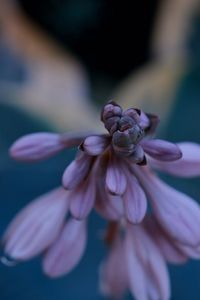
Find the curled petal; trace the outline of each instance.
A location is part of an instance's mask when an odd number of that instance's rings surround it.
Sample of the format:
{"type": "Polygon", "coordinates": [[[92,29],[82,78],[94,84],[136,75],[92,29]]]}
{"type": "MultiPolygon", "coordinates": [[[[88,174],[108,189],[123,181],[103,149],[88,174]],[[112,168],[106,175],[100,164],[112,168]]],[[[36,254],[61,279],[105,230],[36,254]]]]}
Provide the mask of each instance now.
{"type": "Polygon", "coordinates": [[[126,189],[127,183],[127,181],[126,176],[122,167],[122,163],[113,155],[111,153],[111,156],[107,166],[106,177],[105,182],[107,190],[112,194],[117,195],[123,195],[126,189]]]}
{"type": "Polygon", "coordinates": [[[61,141],[60,136],[59,134],[49,133],[43,132],[45,133],[35,133],[27,135],[24,136],[20,138],[12,145],[10,149],[10,153],[11,157],[17,160],[31,162],[40,160],[48,158],[54,155],[65,148],[65,147],[61,141]]]}
{"type": "Polygon", "coordinates": [[[86,225],[85,221],[79,221],[72,219],[67,222],[58,238],[48,250],[44,257],[43,262],[43,269],[46,274],[51,277],[58,277],[68,273],[77,265],[81,258],[85,250],[87,234],[86,233],[86,225]]]}
{"type": "Polygon", "coordinates": [[[154,158],[163,161],[172,161],[180,159],[182,155],[181,151],[177,145],[163,140],[155,139],[151,139],[153,140],[143,140],[141,143],[142,146],[145,152],[154,158]]]}
{"type": "Polygon", "coordinates": [[[128,108],[130,109],[126,109],[123,113],[123,116],[128,116],[132,118],[136,123],[142,122],[142,121],[146,122],[146,119],[143,112],[141,117],[141,111],[137,109],[132,108],[128,108]]]}
{"type": "Polygon", "coordinates": [[[94,156],[100,155],[103,151],[104,152],[107,147],[109,143],[109,136],[103,135],[98,135],[94,136],[90,136],[86,138],[80,148],[88,154],[94,156]]]}
{"type": "Polygon", "coordinates": [[[11,257],[17,260],[27,260],[45,250],[55,239],[60,231],[63,224],[64,220],[68,207],[68,202],[66,190],[59,188],[41,196],[31,203],[20,212],[18,214],[11,223],[6,232],[3,239],[5,246],[5,253],[11,257]]]}
{"type": "Polygon", "coordinates": [[[124,245],[118,236],[118,238],[113,242],[112,247],[109,252],[108,258],[104,261],[100,268],[100,291],[101,291],[103,295],[110,297],[119,298],[121,299],[128,286],[127,270],[125,262],[125,256],[124,245]]]}
{"type": "Polygon", "coordinates": [[[79,185],[80,185],[82,181],[86,178],[90,170],[93,160],[93,158],[84,153],[81,152],[79,156],[73,161],[70,164],[65,170],[62,179],[62,183],[64,188],[70,190],[75,188],[79,185]]]}
{"type": "Polygon", "coordinates": [[[96,194],[96,189],[95,184],[93,180],[90,175],[90,177],[74,190],[70,193],[71,202],[70,203],[70,211],[72,215],[75,219],[81,220],[86,218],[94,206],[96,194]]]}
{"type": "Polygon", "coordinates": [[[177,144],[180,149],[182,153],[182,158],[179,160],[172,162],[161,162],[153,159],[149,159],[149,163],[150,163],[152,167],[159,170],[176,176],[185,177],[189,177],[200,176],[200,145],[193,143],[187,142],[183,142],[185,143],[181,143],[177,144]]]}
{"type": "Polygon", "coordinates": [[[121,116],[122,113],[122,109],[118,104],[113,101],[109,101],[103,108],[101,114],[101,120],[104,122],[108,119],[114,116],[121,116]]]}
{"type": "Polygon", "coordinates": [[[123,196],[124,207],[125,215],[128,221],[132,223],[140,223],[143,219],[146,213],[147,207],[147,200],[145,195],[142,189],[138,183],[135,178],[129,178],[126,191],[123,196]]]}
{"type": "Polygon", "coordinates": [[[134,167],[134,172],[137,176],[146,193],[150,199],[153,207],[153,211],[155,216],[157,220],[163,228],[172,238],[181,243],[192,246],[197,246],[200,242],[200,207],[193,199],[169,186],[160,180],[146,168],[143,167],[143,170],[134,167]]]}

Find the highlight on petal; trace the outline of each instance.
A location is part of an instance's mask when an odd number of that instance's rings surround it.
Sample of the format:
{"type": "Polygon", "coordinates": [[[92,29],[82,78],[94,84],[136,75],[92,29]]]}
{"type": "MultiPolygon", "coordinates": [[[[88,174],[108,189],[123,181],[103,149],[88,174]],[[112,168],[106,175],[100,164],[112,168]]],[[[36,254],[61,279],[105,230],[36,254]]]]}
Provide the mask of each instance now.
{"type": "MultiPolygon", "coordinates": [[[[129,222],[136,224],[136,223],[140,223],[143,219],[146,213],[147,209],[147,201],[146,196],[136,179],[132,176],[132,177],[128,179],[127,189],[126,190],[122,198],[123,199],[125,216],[129,222]]],[[[131,175],[132,174],[128,175],[131,176],[131,175]]]]}
{"type": "Polygon", "coordinates": [[[71,162],[69,166],[65,169],[62,179],[62,183],[64,188],[70,190],[76,188],[87,176],[90,170],[93,160],[93,158],[82,152],[81,152],[75,160],[71,162]]]}
{"type": "Polygon", "coordinates": [[[12,145],[10,149],[10,156],[16,160],[23,161],[32,162],[48,158],[54,155],[65,148],[60,139],[60,135],[58,134],[42,132],[43,133],[35,133],[26,135],[20,138],[12,145]]]}
{"type": "Polygon", "coordinates": [[[112,298],[122,299],[123,296],[125,292],[128,287],[128,277],[126,264],[125,257],[124,245],[120,237],[117,237],[113,243],[111,248],[109,252],[108,258],[101,264],[100,269],[100,281],[99,279],[100,290],[102,294],[108,297],[114,297],[112,298]]]}
{"type": "Polygon", "coordinates": [[[70,219],[66,224],[58,238],[48,250],[44,257],[43,262],[43,269],[46,274],[51,277],[57,277],[62,276],[70,272],[77,265],[81,258],[84,252],[86,245],[87,236],[86,227],[86,221],[81,221],[70,219]]]}
{"type": "Polygon", "coordinates": [[[40,253],[46,249],[55,239],[60,231],[64,221],[68,208],[68,196],[65,190],[61,188],[58,188],[50,192],[41,196],[27,206],[20,212],[17,215],[11,223],[4,235],[3,240],[5,247],[5,253],[14,259],[19,260],[26,260],[40,253]]]}
{"type": "Polygon", "coordinates": [[[193,199],[169,186],[160,180],[146,168],[140,169],[136,166],[134,168],[134,172],[139,180],[150,200],[153,208],[153,212],[156,218],[159,223],[163,228],[172,238],[181,243],[192,246],[196,246],[200,244],[200,207],[193,199]]]}
{"type": "Polygon", "coordinates": [[[142,146],[144,151],[149,155],[158,160],[165,161],[172,161],[180,159],[182,155],[182,153],[178,146],[175,144],[162,140],[157,139],[154,139],[150,140],[142,140],[141,143],[142,146]]]}
{"type": "Polygon", "coordinates": [[[200,176],[200,145],[195,143],[187,142],[182,142],[184,143],[179,143],[177,144],[182,153],[182,158],[176,161],[172,162],[161,162],[150,158],[149,161],[150,165],[154,168],[159,170],[176,176],[185,177],[191,177],[200,176]]]}
{"type": "Polygon", "coordinates": [[[98,135],[94,136],[90,136],[86,138],[81,146],[81,149],[87,153],[89,155],[95,156],[99,155],[104,152],[107,147],[109,144],[109,136],[103,135],[98,135]]]}
{"type": "Polygon", "coordinates": [[[122,162],[113,155],[111,154],[110,158],[108,162],[106,173],[105,184],[106,184],[106,188],[108,191],[109,192],[114,195],[123,195],[126,189],[127,183],[127,179],[125,173],[123,169],[122,162]]]}
{"type": "Polygon", "coordinates": [[[72,215],[75,219],[81,220],[87,217],[92,209],[94,205],[96,196],[96,187],[93,179],[91,175],[87,180],[80,184],[75,190],[71,191],[70,196],[71,200],[70,205],[70,211],[72,215]]]}

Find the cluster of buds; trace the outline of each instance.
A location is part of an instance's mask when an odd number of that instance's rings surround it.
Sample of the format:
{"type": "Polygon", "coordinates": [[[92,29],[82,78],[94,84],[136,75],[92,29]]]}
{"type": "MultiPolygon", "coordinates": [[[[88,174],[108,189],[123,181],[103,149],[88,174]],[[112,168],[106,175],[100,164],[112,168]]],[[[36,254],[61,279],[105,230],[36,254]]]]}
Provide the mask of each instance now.
{"type": "Polygon", "coordinates": [[[145,114],[138,109],[130,108],[124,111],[122,109],[119,105],[112,101],[111,101],[103,107],[101,115],[101,120],[106,128],[110,134],[112,138],[112,147],[116,155],[128,157],[134,162],[138,164],[142,165],[146,164],[146,160],[144,152],[142,148],[138,143],[143,139],[145,135],[151,132],[153,127],[157,126],[159,121],[157,117],[149,114],[145,114]]]}

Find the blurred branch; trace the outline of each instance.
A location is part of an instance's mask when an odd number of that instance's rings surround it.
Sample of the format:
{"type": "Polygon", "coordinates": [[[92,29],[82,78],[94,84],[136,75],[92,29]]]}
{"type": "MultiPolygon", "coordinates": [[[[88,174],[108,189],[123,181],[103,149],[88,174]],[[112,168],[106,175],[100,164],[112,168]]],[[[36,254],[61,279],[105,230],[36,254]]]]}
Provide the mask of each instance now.
{"type": "Polygon", "coordinates": [[[151,62],[129,76],[117,89],[114,94],[124,106],[132,106],[134,101],[134,105],[156,113],[160,115],[162,119],[167,120],[168,115],[171,110],[174,103],[176,91],[180,80],[187,70],[188,64],[187,40],[192,30],[192,20],[200,6],[199,0],[163,0],[157,13],[152,39],[152,48],[153,58],[151,62]]]}
{"type": "Polygon", "coordinates": [[[0,9],[1,32],[1,38],[6,45],[16,54],[24,60],[28,70],[28,79],[23,86],[14,85],[3,82],[0,86],[0,91],[9,96],[5,100],[11,99],[18,105],[54,123],[56,127],[64,129],[69,128],[76,129],[81,127],[84,129],[94,127],[97,114],[95,108],[90,102],[90,89],[86,73],[83,67],[71,53],[64,51],[45,33],[24,15],[15,2],[0,0],[1,10],[0,9]]]}

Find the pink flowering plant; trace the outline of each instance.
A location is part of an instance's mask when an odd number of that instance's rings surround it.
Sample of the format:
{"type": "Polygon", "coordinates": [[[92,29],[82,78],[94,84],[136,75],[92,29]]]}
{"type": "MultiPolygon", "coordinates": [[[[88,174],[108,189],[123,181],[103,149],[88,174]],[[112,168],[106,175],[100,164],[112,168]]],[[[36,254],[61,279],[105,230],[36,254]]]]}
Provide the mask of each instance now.
{"type": "Polygon", "coordinates": [[[19,139],[11,146],[10,153],[11,157],[20,161],[32,162],[48,158],[69,147],[78,147],[78,152],[76,157],[65,170],[62,179],[62,186],[55,189],[43,195],[36,199],[20,211],[8,227],[2,239],[5,255],[1,260],[8,265],[10,258],[15,261],[25,261],[37,255],[43,254],[42,267],[45,273],[51,277],[57,277],[68,273],[76,266],[84,253],[87,241],[87,219],[93,208],[108,222],[104,240],[108,245],[108,255],[100,266],[100,291],[108,297],[122,298],[128,289],[136,300],[165,300],[170,299],[170,286],[167,263],[180,264],[184,263],[190,258],[196,259],[200,258],[200,206],[190,197],[167,185],[156,176],[155,171],[159,170],[176,176],[191,177],[200,175],[200,146],[194,143],[187,142],[176,144],[154,138],[156,128],[159,122],[158,117],[132,108],[123,111],[121,107],[114,102],[109,102],[102,108],[101,119],[108,133],[97,134],[91,133],[67,133],[63,134],[45,133],[36,133],[27,135],[19,139]]]}

